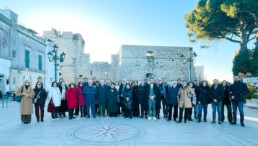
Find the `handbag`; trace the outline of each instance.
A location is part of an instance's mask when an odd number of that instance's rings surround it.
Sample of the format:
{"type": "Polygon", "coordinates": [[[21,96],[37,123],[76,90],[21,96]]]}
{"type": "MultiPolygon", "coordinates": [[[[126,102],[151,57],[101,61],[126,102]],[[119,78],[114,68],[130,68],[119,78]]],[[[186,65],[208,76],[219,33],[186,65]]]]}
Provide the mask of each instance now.
{"type": "Polygon", "coordinates": [[[51,99],[48,105],[48,109],[47,110],[48,112],[53,113],[55,109],[55,108],[52,97],[51,98],[51,99]]]}
{"type": "Polygon", "coordinates": [[[34,104],[37,103],[37,99],[41,97],[40,96],[41,90],[40,91],[37,95],[35,99],[33,101],[34,104]]]}
{"type": "MultiPolygon", "coordinates": [[[[14,97],[16,102],[21,102],[23,95],[19,96],[16,96],[14,97]]],[[[22,94],[23,91],[23,86],[21,92],[22,94]]]]}

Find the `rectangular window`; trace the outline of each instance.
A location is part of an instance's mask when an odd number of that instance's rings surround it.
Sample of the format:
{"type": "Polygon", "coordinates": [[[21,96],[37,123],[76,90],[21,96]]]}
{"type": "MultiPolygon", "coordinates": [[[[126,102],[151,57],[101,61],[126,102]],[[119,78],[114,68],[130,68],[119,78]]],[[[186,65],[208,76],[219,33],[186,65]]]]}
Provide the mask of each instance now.
{"type": "Polygon", "coordinates": [[[42,71],[42,56],[40,54],[38,57],[38,62],[39,70],[42,71]]]}
{"type": "Polygon", "coordinates": [[[28,68],[30,67],[30,63],[29,65],[30,61],[29,58],[30,60],[30,51],[29,50],[25,50],[25,67],[28,68]]]}

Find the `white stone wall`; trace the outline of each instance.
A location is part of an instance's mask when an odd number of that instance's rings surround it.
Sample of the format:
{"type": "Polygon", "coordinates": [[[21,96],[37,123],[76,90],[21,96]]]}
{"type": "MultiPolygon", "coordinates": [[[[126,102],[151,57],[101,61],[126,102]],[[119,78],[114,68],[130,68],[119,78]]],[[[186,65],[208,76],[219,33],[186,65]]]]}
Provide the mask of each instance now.
{"type": "MultiPolygon", "coordinates": [[[[182,53],[185,57],[189,56],[189,51],[187,47],[181,47],[159,46],[143,46],[127,45],[123,45],[120,49],[120,66],[118,72],[118,80],[126,79],[129,80],[141,80],[146,78],[146,74],[151,73],[154,78],[161,79],[166,76],[170,80],[175,80],[178,78],[185,80],[189,80],[189,62],[184,64],[180,58],[182,53]],[[148,62],[146,55],[148,51],[154,52],[154,62],[148,62]]],[[[195,79],[194,67],[192,67],[192,79],[195,79]]]]}
{"type": "Polygon", "coordinates": [[[1,75],[0,79],[1,79],[0,85],[1,83],[0,88],[0,89],[3,93],[7,93],[5,92],[10,91],[10,74],[11,60],[6,59],[2,58],[0,58],[0,77],[1,75]],[[9,81],[9,85],[6,84],[6,80],[8,79],[9,81]]]}

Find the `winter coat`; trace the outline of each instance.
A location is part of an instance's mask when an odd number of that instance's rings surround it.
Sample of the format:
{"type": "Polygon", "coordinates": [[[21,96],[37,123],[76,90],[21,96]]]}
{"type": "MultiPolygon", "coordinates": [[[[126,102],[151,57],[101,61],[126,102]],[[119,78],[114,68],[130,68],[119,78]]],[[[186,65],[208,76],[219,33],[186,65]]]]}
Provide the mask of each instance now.
{"type": "Polygon", "coordinates": [[[210,96],[213,103],[215,98],[217,101],[218,102],[222,101],[224,96],[224,91],[222,86],[220,85],[219,84],[215,90],[214,85],[212,85],[210,89],[210,96]]]}
{"type": "Polygon", "coordinates": [[[36,88],[34,89],[35,95],[33,101],[36,97],[37,98],[37,102],[34,104],[45,104],[45,102],[47,98],[47,91],[46,93],[45,89],[41,88],[41,89],[36,88]],[[39,93],[39,98],[38,96],[39,93]]]}
{"type": "Polygon", "coordinates": [[[68,111],[68,107],[66,97],[66,93],[68,89],[69,88],[65,85],[64,87],[60,86],[59,87],[61,95],[61,104],[59,108],[59,112],[67,112],[68,111]]]}
{"type": "Polygon", "coordinates": [[[169,87],[168,89],[166,101],[167,101],[167,104],[171,104],[176,105],[178,104],[178,97],[179,87],[174,87],[176,88],[172,87],[169,87]]]}
{"type": "Polygon", "coordinates": [[[107,111],[110,113],[116,113],[118,110],[117,100],[118,96],[118,92],[116,88],[111,89],[110,87],[107,91],[107,111]],[[112,89],[113,91],[113,92],[111,91],[112,89]]]}
{"type": "Polygon", "coordinates": [[[179,90],[179,107],[182,108],[191,108],[192,106],[191,97],[188,96],[194,94],[194,92],[190,87],[186,86],[187,87],[181,87],[179,90]]]}
{"type": "Polygon", "coordinates": [[[66,92],[66,98],[68,106],[68,109],[76,109],[78,104],[77,105],[78,101],[77,103],[76,89],[72,88],[69,88],[66,92]]]}
{"type": "Polygon", "coordinates": [[[19,88],[15,94],[16,96],[22,96],[22,98],[22,99],[20,103],[20,115],[31,115],[33,113],[32,104],[32,100],[35,95],[34,90],[29,86],[26,90],[25,83],[23,86],[19,88]],[[23,94],[21,93],[25,93],[30,95],[28,97],[24,96],[21,95],[23,94]]]}
{"type": "Polygon", "coordinates": [[[77,101],[79,106],[84,106],[85,104],[85,99],[83,94],[82,93],[82,88],[81,87],[77,87],[76,89],[77,101]]]}
{"type": "Polygon", "coordinates": [[[123,102],[126,103],[124,102],[131,103],[132,103],[132,89],[131,88],[129,89],[124,89],[123,96],[123,102]],[[126,102],[126,98],[129,98],[128,102],[127,100],[126,102]]]}
{"type": "Polygon", "coordinates": [[[138,87],[137,94],[139,101],[141,105],[142,107],[143,105],[143,109],[148,109],[148,98],[149,100],[147,93],[147,89],[145,85],[141,86],[143,85],[139,85],[138,87]]]}
{"type": "Polygon", "coordinates": [[[200,104],[209,104],[210,102],[210,87],[209,86],[205,86],[205,88],[202,84],[199,88],[200,94],[198,98],[197,96],[197,102],[199,103],[200,101],[200,104]]]}
{"type": "Polygon", "coordinates": [[[48,100],[50,101],[52,97],[54,105],[55,107],[59,107],[61,104],[61,93],[59,88],[57,87],[51,87],[48,95],[48,100]]]}
{"type": "Polygon", "coordinates": [[[224,93],[223,101],[223,105],[230,105],[231,104],[230,97],[230,91],[228,86],[223,87],[222,85],[224,93]]]}
{"type": "Polygon", "coordinates": [[[231,101],[240,102],[245,102],[245,96],[250,93],[250,92],[246,84],[240,81],[236,82],[233,82],[235,83],[231,85],[230,91],[232,92],[231,95],[232,96],[234,96],[234,99],[231,101]]]}
{"type": "Polygon", "coordinates": [[[95,104],[95,96],[97,93],[97,91],[95,87],[91,86],[85,86],[82,91],[83,96],[84,94],[85,100],[85,104],[95,104]]]}
{"type": "Polygon", "coordinates": [[[106,102],[107,99],[107,95],[106,97],[108,87],[105,85],[101,86],[100,84],[97,88],[97,94],[98,92],[97,96],[97,100],[99,103],[102,102],[106,102]]]}

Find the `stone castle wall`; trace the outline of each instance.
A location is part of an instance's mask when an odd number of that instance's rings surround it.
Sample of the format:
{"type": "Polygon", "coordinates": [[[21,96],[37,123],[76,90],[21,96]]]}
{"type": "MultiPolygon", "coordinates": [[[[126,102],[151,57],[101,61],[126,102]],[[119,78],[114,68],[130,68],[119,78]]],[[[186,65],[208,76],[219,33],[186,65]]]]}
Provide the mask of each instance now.
{"type": "MultiPolygon", "coordinates": [[[[45,37],[52,40],[59,48],[59,54],[66,52],[66,57],[64,62],[60,64],[60,69],[61,77],[68,83],[82,81],[84,77],[90,78],[95,77],[99,80],[103,79],[120,80],[124,79],[131,80],[140,80],[151,77],[161,79],[166,76],[170,80],[175,80],[178,78],[189,80],[189,62],[184,62],[179,58],[182,54],[189,57],[190,52],[188,47],[155,46],[122,45],[117,54],[112,54],[111,59],[111,63],[105,62],[96,62],[90,63],[90,54],[84,54],[84,41],[80,34],[74,34],[71,32],[63,32],[61,33],[55,30],[43,32],[45,37]],[[148,61],[147,52],[153,52],[153,61],[148,61]]],[[[192,69],[192,79],[196,79],[195,78],[194,66],[192,69]]]]}

